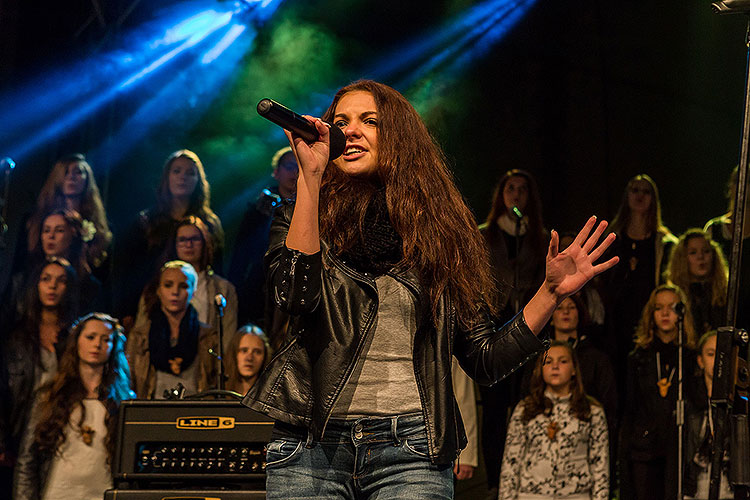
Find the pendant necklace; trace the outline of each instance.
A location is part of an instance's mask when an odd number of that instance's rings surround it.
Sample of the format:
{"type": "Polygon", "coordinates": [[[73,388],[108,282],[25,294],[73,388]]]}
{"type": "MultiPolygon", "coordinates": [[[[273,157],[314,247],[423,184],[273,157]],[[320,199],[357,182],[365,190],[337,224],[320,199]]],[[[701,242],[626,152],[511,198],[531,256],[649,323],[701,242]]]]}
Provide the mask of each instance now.
{"type": "Polygon", "coordinates": [[[668,393],[675,370],[675,368],[673,367],[668,378],[662,376],[661,371],[660,354],[657,350],[656,354],[657,374],[657,384],[659,391],[659,393],[662,398],[666,398],[668,393]]]}
{"type": "Polygon", "coordinates": [[[550,420],[550,421],[547,427],[547,435],[550,440],[553,441],[555,440],[555,437],[558,430],[558,426],[557,422],[550,420]]]}
{"type": "Polygon", "coordinates": [[[81,435],[83,441],[86,445],[91,446],[93,442],[93,437],[96,431],[92,427],[85,425],[80,428],[81,435]]]}

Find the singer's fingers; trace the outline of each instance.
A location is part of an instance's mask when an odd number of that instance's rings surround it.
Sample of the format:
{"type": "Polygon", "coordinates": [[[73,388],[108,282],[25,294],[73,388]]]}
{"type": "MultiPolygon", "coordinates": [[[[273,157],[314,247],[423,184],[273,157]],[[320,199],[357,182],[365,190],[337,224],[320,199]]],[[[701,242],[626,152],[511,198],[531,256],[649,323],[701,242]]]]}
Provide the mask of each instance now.
{"type": "Polygon", "coordinates": [[[591,262],[595,262],[609,247],[614,241],[615,241],[616,237],[615,233],[610,233],[600,245],[590,254],[591,262]]]}
{"type": "Polygon", "coordinates": [[[319,135],[319,142],[329,142],[330,129],[330,125],[325,122],[323,122],[320,118],[309,115],[302,115],[307,121],[314,125],[319,135]]]}
{"type": "Polygon", "coordinates": [[[283,128],[283,130],[289,142],[292,152],[295,157],[297,164],[303,168],[306,164],[301,160],[300,155],[298,148],[305,148],[309,149],[308,144],[301,138],[295,135],[291,132],[283,128]]]}
{"type": "Polygon", "coordinates": [[[291,132],[285,129],[282,129],[287,138],[293,153],[299,165],[299,159],[297,156],[296,146],[294,140],[293,136],[291,132]]]}
{"type": "Polygon", "coordinates": [[[599,223],[591,236],[587,239],[582,248],[587,255],[594,247],[608,225],[607,221],[604,220],[599,223]]]}
{"type": "Polygon", "coordinates": [[[576,237],[571,245],[575,245],[583,247],[584,243],[589,235],[596,222],[596,216],[590,217],[576,237]]]}
{"type": "Polygon", "coordinates": [[[289,143],[298,165],[300,165],[300,160],[299,155],[297,149],[298,145],[305,144],[303,140],[286,129],[282,129],[287,137],[289,143]]]}
{"type": "Polygon", "coordinates": [[[616,256],[600,264],[594,266],[592,267],[595,276],[611,268],[619,262],[619,257],[616,256]]]}
{"type": "Polygon", "coordinates": [[[556,230],[552,230],[551,233],[550,242],[548,251],[549,257],[553,259],[558,256],[559,250],[559,236],[556,230]]]}
{"type": "Polygon", "coordinates": [[[322,142],[330,143],[330,126],[326,123],[319,119],[316,119],[315,125],[319,135],[319,140],[322,142]]]}

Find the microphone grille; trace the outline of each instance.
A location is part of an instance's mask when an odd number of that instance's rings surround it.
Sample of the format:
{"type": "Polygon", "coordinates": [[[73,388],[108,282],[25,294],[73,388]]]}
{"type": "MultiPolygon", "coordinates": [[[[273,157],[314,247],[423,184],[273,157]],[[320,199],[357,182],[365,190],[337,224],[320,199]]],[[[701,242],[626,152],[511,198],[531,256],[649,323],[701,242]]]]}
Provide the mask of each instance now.
{"type": "Polygon", "coordinates": [[[221,294],[217,294],[214,298],[214,302],[217,306],[222,307],[226,307],[226,298],[221,294]]]}

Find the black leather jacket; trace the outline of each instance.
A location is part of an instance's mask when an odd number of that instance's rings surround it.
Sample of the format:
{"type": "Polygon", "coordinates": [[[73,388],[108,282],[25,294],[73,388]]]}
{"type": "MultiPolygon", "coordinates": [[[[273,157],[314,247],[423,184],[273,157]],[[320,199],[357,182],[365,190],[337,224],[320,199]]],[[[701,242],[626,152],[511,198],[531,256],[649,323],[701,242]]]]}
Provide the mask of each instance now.
{"type": "MultiPolygon", "coordinates": [[[[39,346],[28,337],[30,334],[21,329],[14,332],[8,342],[2,343],[0,355],[0,451],[15,457],[35,399],[35,393],[34,388],[37,383],[42,371],[39,359],[39,346]]],[[[59,334],[58,341],[55,345],[57,359],[61,357],[66,333],[63,329],[59,334]]]]}
{"type": "Polygon", "coordinates": [[[14,473],[13,496],[14,500],[36,500],[40,499],[48,478],[53,457],[49,454],[41,453],[38,449],[34,434],[39,420],[40,402],[37,398],[30,413],[20,446],[18,459],[14,473]]]}
{"type": "MultiPolygon", "coordinates": [[[[321,252],[309,256],[289,249],[284,245],[294,207],[286,205],[278,210],[272,225],[266,261],[268,288],[277,306],[292,315],[288,338],[243,400],[243,404],[282,422],[310,429],[316,440],[322,436],[335,403],[348,380],[362,351],[367,336],[372,334],[378,307],[378,295],[373,276],[358,272],[330,254],[325,242],[321,241],[321,252]]],[[[455,310],[445,297],[441,299],[437,317],[433,318],[423,290],[415,274],[410,272],[390,274],[416,296],[417,331],[414,338],[413,363],[427,432],[430,460],[436,464],[449,464],[466,444],[465,432],[451,386],[451,359],[455,355],[464,370],[480,384],[492,385],[519,367],[546,346],[529,330],[521,313],[499,330],[488,318],[467,331],[458,327],[455,310]]]]}

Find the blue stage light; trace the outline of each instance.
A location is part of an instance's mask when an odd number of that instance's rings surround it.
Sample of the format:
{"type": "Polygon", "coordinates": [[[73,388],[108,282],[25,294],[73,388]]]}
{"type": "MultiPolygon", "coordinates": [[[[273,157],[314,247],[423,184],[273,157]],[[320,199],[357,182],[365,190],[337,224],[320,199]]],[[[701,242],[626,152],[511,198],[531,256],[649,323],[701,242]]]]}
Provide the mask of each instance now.
{"type": "Polygon", "coordinates": [[[242,58],[250,51],[256,35],[254,30],[240,38],[240,34],[247,32],[247,27],[242,25],[234,25],[227,29],[222,38],[201,57],[192,58],[175,77],[148,98],[143,100],[136,111],[131,115],[107,141],[89,153],[88,157],[96,164],[116,164],[127,155],[129,151],[152,132],[156,128],[172,120],[183,130],[189,130],[209,108],[216,97],[220,94],[219,90],[226,87],[227,81],[236,75],[236,69],[242,58]],[[208,66],[202,61],[211,56],[211,62],[208,66]],[[232,39],[232,43],[227,43],[227,39],[232,39]],[[201,75],[199,79],[193,76],[201,75]]]}
{"type": "Polygon", "coordinates": [[[246,26],[239,24],[234,24],[219,42],[201,58],[201,63],[205,65],[209,64],[219,57],[229,46],[233,44],[238,37],[246,30],[246,26]]]}
{"type": "Polygon", "coordinates": [[[211,22],[204,26],[202,24],[199,30],[195,32],[181,44],[160,57],[119,85],[119,89],[124,89],[146,76],[157,70],[185,51],[201,42],[214,32],[228,24],[232,18],[232,13],[227,12],[219,16],[214,17],[211,22]]]}
{"type": "MultiPolygon", "coordinates": [[[[234,43],[248,51],[255,36],[255,28],[264,22],[277,10],[282,0],[228,3],[215,0],[197,0],[190,2],[182,2],[158,12],[152,20],[123,35],[118,47],[105,53],[95,53],[73,65],[47,70],[37,78],[14,86],[12,90],[0,96],[0,122],[14,124],[0,139],[0,150],[6,150],[21,159],[42,145],[70,131],[120,96],[127,96],[130,102],[142,102],[147,109],[153,97],[153,88],[144,82],[155,82],[165,108],[170,108],[173,100],[182,105],[188,98],[185,87],[179,88],[159,81],[190,71],[202,71],[191,63],[197,60],[207,76],[200,77],[207,82],[223,81],[235,67],[218,71],[214,68],[225,56],[237,63],[241,57],[229,49],[234,43]],[[164,88],[171,88],[173,93],[165,93],[164,88]]],[[[166,117],[162,112],[147,119],[149,127],[166,117]]],[[[218,92],[218,87],[207,84],[200,89],[202,99],[208,87],[218,92]]]]}

